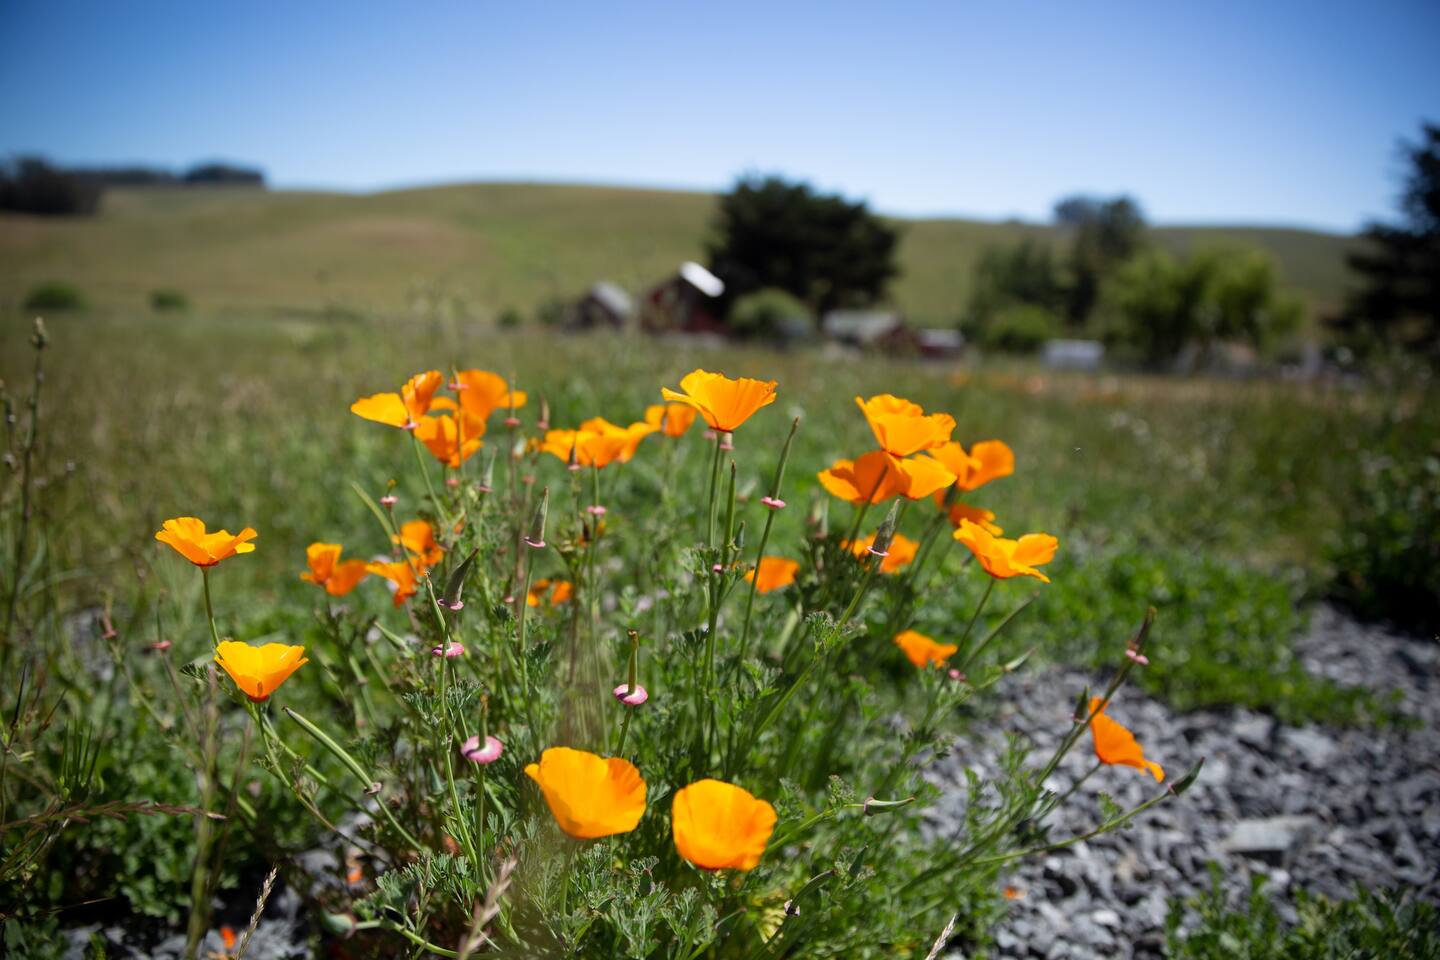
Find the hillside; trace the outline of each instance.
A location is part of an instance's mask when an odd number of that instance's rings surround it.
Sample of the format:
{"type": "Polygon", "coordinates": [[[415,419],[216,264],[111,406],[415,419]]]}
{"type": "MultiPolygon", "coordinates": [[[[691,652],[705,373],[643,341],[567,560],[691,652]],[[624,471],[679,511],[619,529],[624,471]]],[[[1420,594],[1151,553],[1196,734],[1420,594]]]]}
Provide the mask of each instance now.
{"type": "MultiPolygon", "coordinates": [[[[701,258],[715,195],[607,187],[487,183],[426,188],[361,195],[211,188],[114,190],[107,194],[98,218],[67,220],[0,215],[0,307],[14,308],[34,284],[52,279],[74,283],[99,307],[141,306],[154,288],[177,288],[204,309],[318,310],[332,308],[394,312],[419,304],[445,303],[484,316],[511,305],[527,311],[546,298],[574,295],[601,277],[637,291],[688,258],[701,258]]],[[[982,248],[1026,235],[1053,241],[1057,233],[1048,226],[937,219],[902,221],[901,276],[893,291],[896,304],[923,324],[951,324],[967,299],[971,265],[982,248]]],[[[1165,227],[1155,231],[1161,243],[1178,250],[1210,243],[1251,243],[1272,251],[1287,281],[1318,306],[1335,303],[1344,287],[1344,237],[1290,229],[1165,227]]]]}

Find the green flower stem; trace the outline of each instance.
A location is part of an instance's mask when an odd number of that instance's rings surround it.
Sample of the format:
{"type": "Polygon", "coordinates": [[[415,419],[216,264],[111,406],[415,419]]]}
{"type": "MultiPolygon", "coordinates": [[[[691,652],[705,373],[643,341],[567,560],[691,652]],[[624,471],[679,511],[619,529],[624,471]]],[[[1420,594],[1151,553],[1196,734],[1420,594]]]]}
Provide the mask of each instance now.
{"type": "Polygon", "coordinates": [[[966,673],[980,655],[986,650],[991,642],[1007,627],[1010,622],[1036,599],[1038,592],[1032,594],[1018,605],[997,624],[975,648],[966,655],[959,668],[962,673],[966,673]]]}
{"type": "MultiPolygon", "coordinates": [[[[295,721],[311,736],[346,766],[364,783],[367,791],[377,783],[351,755],[319,728],[292,708],[286,706],[283,711],[295,721]]],[[[398,834],[419,851],[425,848],[396,820],[393,813],[383,799],[377,796],[377,806],[398,834]]]]}
{"type": "Polygon", "coordinates": [[[766,854],[779,850],[812,827],[824,821],[831,819],[843,810],[864,810],[865,803],[849,803],[836,807],[832,807],[810,817],[770,842],[765,849],[766,854]]]}
{"type": "Polygon", "coordinates": [[[473,839],[460,801],[454,773],[452,754],[455,740],[448,699],[449,657],[446,653],[451,639],[450,630],[435,592],[433,582],[428,576],[425,581],[428,595],[440,629],[440,686],[439,701],[441,716],[440,730],[435,731],[435,748],[442,753],[445,763],[444,772],[460,842],[471,862],[479,863],[473,839]]]}
{"type": "Polygon", "coordinates": [[[436,955],[446,958],[457,958],[461,955],[455,951],[433,944],[406,928],[387,919],[376,919],[378,920],[363,921],[354,925],[353,929],[357,931],[369,929],[383,929],[398,934],[417,946],[436,955]]]}
{"type": "MultiPolygon", "coordinates": [[[[993,591],[996,580],[992,577],[988,577],[987,586],[968,623],[960,641],[961,648],[967,647],[973,629],[988,601],[993,591]]],[[[966,664],[973,658],[967,655],[966,664]]]]}
{"type": "MultiPolygon", "coordinates": [[[[759,569],[763,560],[777,510],[767,507],[767,514],[755,559],[755,575],[752,576],[743,617],[741,637],[739,644],[739,655],[732,670],[738,670],[748,654],[748,643],[753,606],[758,592],[759,569]]],[[[782,449],[768,497],[778,500],[791,447],[800,422],[798,417],[792,420],[791,428],[782,449]]]]}
{"type": "Polygon", "coordinates": [[[202,575],[203,590],[206,608],[206,613],[214,647],[218,650],[220,641],[212,604],[209,580],[209,567],[200,567],[202,575]]]}
{"type": "Polygon", "coordinates": [[[709,487],[708,526],[707,543],[713,550],[715,543],[717,516],[717,504],[721,455],[720,447],[723,440],[723,435],[717,431],[714,454],[712,460],[709,487]]]}
{"type": "Polygon", "coordinates": [[[438,518],[444,523],[447,536],[453,529],[454,523],[444,505],[435,490],[421,451],[422,445],[414,431],[409,431],[418,468],[423,479],[429,497],[436,510],[438,518]]]}
{"type": "Polygon", "coordinates": [[[528,599],[532,580],[533,564],[526,562],[524,566],[523,582],[522,589],[517,598],[519,610],[517,634],[521,687],[521,697],[526,713],[532,755],[538,755],[539,744],[538,731],[530,688],[527,651],[526,632],[529,606],[528,599]]]}

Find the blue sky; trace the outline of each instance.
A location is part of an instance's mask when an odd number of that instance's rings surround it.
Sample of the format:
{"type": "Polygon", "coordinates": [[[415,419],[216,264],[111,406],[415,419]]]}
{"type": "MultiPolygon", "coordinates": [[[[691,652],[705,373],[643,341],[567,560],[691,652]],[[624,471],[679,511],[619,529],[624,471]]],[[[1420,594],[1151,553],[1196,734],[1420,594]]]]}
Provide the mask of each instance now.
{"type": "Polygon", "coordinates": [[[177,166],[214,157],[257,163],[278,186],[360,190],[473,179],[539,179],[720,189],[746,171],[775,171],[810,179],[896,214],[1045,218],[1055,198],[1072,191],[1131,192],[1156,222],[1290,223],[1347,231],[1389,210],[1398,185],[1397,138],[1415,136],[1421,119],[1440,120],[1440,3],[1227,3],[1028,2],[851,4],[685,3],[88,3],[0,0],[0,155],[39,151],[67,164],[130,161],[177,166]]]}

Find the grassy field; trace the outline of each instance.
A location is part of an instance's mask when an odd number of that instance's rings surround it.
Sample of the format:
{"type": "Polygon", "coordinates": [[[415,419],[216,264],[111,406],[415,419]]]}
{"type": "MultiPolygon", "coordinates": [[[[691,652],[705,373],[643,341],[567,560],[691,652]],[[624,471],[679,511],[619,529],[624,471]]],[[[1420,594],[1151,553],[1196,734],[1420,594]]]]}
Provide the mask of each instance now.
{"type": "MultiPolygon", "coordinates": [[[[636,292],[663,277],[682,259],[701,259],[715,200],[710,194],[599,187],[519,184],[471,184],[360,195],[208,189],[110,191],[98,218],[70,220],[0,216],[0,306],[18,304],[33,285],[54,279],[75,284],[98,306],[142,308],[155,288],[179,288],[202,310],[410,312],[425,315],[447,309],[486,319],[509,306],[528,312],[547,298],[576,296],[596,280],[608,279],[636,292]]],[[[922,325],[952,325],[967,301],[971,267],[982,248],[1028,236],[1056,243],[1052,227],[937,219],[902,221],[901,275],[892,292],[895,304],[922,325]]],[[[1262,246],[1277,259],[1284,280],[1319,310],[1337,303],[1346,285],[1343,237],[1290,229],[1165,227],[1155,231],[1158,242],[1175,251],[1219,243],[1262,246]]]]}

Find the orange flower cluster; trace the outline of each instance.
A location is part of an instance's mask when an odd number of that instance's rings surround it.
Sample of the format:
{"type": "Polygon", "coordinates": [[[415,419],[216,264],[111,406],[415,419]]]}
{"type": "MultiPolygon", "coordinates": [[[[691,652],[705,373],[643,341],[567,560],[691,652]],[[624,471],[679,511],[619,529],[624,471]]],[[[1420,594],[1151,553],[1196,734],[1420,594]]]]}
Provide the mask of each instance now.
{"type": "Polygon", "coordinates": [[[856,396],[856,402],[865,416],[880,447],[853,460],[841,459],[818,475],[820,482],[832,494],[853,504],[880,503],[897,496],[919,501],[955,483],[957,477],[938,460],[913,456],[921,451],[932,450],[946,443],[955,426],[953,418],[946,414],[926,414],[919,405],[889,394],[880,394],[865,400],[856,396]]]}
{"type": "MultiPolygon", "coordinates": [[[[538,786],[560,830],[577,839],[592,839],[630,832],[637,827],[645,809],[647,787],[637,768],[624,758],[604,758],[588,752],[565,747],[550,747],[543,752],[539,761],[525,766],[525,772],[538,786]]],[[[681,857],[705,870],[751,870],[760,862],[778,818],[772,805],[738,786],[713,779],[703,779],[676,791],[672,800],[671,819],[673,841],[681,857]]]]}
{"type": "Polygon", "coordinates": [[[627,463],[634,457],[640,442],[660,428],[647,422],[636,422],[627,427],[621,427],[599,417],[584,421],[577,430],[557,429],[548,431],[543,439],[535,442],[535,447],[568,463],[601,469],[615,462],[627,463]]]}
{"type": "Polygon", "coordinates": [[[473,369],[457,372],[450,386],[456,395],[454,399],[436,395],[444,380],[438,370],[425,371],[410,378],[398,392],[379,393],[356,400],[349,409],[358,416],[387,425],[414,431],[415,437],[445,466],[456,468],[481,448],[490,415],[500,409],[507,409],[512,413],[526,404],[526,393],[512,390],[504,378],[488,371],[473,369]]]}

